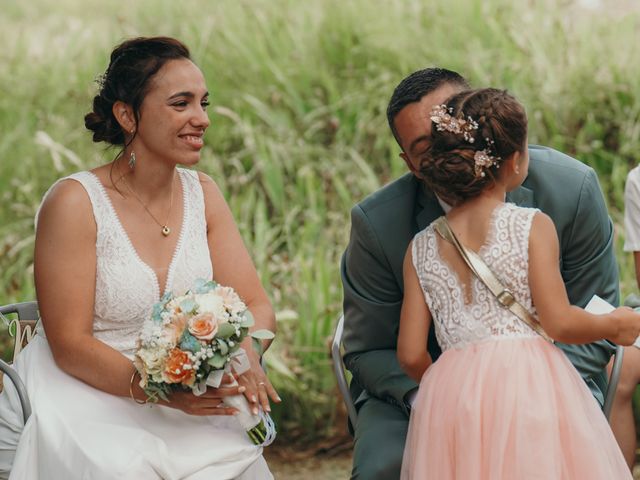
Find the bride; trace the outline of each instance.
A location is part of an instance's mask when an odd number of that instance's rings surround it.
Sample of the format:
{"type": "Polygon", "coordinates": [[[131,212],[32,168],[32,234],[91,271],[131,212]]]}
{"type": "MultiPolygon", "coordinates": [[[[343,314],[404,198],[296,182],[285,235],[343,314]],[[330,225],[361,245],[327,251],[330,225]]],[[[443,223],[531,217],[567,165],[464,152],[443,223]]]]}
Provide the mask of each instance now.
{"type": "Polygon", "coordinates": [[[244,345],[253,368],[238,378],[239,386],[210,389],[201,397],[179,392],[171,395],[168,402],[147,403],[132,362],[140,326],[164,292],[184,293],[199,278],[209,278],[234,288],[252,311],[257,328],[276,329],[273,310],[219,188],[207,175],[179,167],[197,165],[209,120],[207,114],[208,94],[203,74],[191,60],[188,48],[173,38],[133,38],[116,47],[84,125],[93,132],[93,140],[123,148],[113,162],[60,180],[46,194],[37,219],[35,255],[35,283],[42,321],[37,334],[14,363],[28,390],[34,413],[24,426],[14,388],[8,384],[0,397],[0,475],[14,479],[61,478],[122,479],[272,479],[260,447],[253,445],[234,417],[235,410],[221,405],[226,395],[244,394],[254,411],[270,411],[269,401],[281,401],[263,371],[249,340],[244,345]]]}

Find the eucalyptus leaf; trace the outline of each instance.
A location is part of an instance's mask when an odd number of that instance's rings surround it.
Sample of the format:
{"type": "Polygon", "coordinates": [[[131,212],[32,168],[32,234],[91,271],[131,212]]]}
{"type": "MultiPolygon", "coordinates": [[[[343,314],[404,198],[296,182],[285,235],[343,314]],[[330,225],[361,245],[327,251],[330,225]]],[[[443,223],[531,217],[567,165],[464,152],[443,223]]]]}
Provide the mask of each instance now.
{"type": "Polygon", "coordinates": [[[223,323],[218,326],[218,330],[216,334],[217,339],[218,338],[228,338],[234,335],[235,333],[235,327],[228,323],[223,323]]]}
{"type": "Polygon", "coordinates": [[[244,314],[244,318],[240,324],[240,326],[244,328],[248,328],[252,327],[255,323],[254,317],[253,316],[249,310],[246,310],[244,314]]]}
{"type": "Polygon", "coordinates": [[[179,344],[180,349],[184,351],[189,351],[194,353],[200,351],[202,347],[200,341],[196,338],[186,329],[185,329],[180,339],[179,344]]]}
{"type": "Polygon", "coordinates": [[[207,363],[211,366],[216,369],[221,369],[226,363],[227,358],[226,355],[221,355],[221,354],[217,352],[216,351],[212,357],[208,359],[207,363]]]}
{"type": "Polygon", "coordinates": [[[188,313],[194,313],[197,308],[197,304],[193,299],[189,298],[184,300],[180,303],[180,308],[183,312],[188,313]]]}
{"type": "Polygon", "coordinates": [[[255,339],[268,340],[272,339],[276,336],[275,335],[272,331],[265,329],[262,329],[251,332],[251,337],[255,339]]]}
{"type": "Polygon", "coordinates": [[[218,346],[220,354],[225,355],[227,355],[229,351],[229,348],[226,342],[222,339],[216,339],[217,341],[218,346]]]}
{"type": "Polygon", "coordinates": [[[170,401],[167,394],[162,390],[158,390],[157,395],[163,400],[167,402],[169,402],[170,401]]]}
{"type": "Polygon", "coordinates": [[[257,352],[259,356],[262,356],[264,352],[263,346],[260,340],[256,338],[252,338],[252,344],[255,351],[257,352]]]}

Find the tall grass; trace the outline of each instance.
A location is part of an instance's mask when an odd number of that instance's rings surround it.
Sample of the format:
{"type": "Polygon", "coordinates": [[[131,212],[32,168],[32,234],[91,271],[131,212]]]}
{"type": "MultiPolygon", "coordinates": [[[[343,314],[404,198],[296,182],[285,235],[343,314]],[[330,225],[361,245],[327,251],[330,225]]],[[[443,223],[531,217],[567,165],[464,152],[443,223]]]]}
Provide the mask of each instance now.
{"type": "Polygon", "coordinates": [[[461,72],[475,84],[507,87],[526,104],[530,119],[530,141],[555,147],[579,158],[597,170],[615,223],[623,294],[634,289],[633,270],[629,256],[621,253],[624,176],[637,161],[640,149],[639,10],[632,2],[613,2],[591,11],[574,2],[481,0],[445,2],[363,0],[335,1],[254,0],[101,2],[94,0],[33,1],[5,5],[0,27],[4,47],[0,51],[0,253],[0,303],[34,298],[32,275],[33,215],[46,188],[61,176],[109,161],[115,153],[92,144],[81,122],[96,88],[93,79],[105,69],[112,46],[133,35],[173,35],[188,43],[213,95],[212,118],[200,167],[220,183],[276,309],[280,332],[268,359],[271,374],[286,403],[275,412],[287,434],[311,437],[331,433],[338,400],[329,366],[328,342],[342,305],[338,261],[348,239],[350,207],[356,202],[405,170],[384,118],[386,104],[395,85],[405,75],[424,66],[441,65],[461,72]]]}

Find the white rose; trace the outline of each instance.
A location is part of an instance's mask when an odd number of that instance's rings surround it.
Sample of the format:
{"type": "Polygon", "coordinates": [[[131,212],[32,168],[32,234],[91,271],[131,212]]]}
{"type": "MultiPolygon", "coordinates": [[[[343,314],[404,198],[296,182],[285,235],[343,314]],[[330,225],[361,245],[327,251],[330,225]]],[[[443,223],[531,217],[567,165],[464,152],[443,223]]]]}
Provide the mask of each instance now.
{"type": "Polygon", "coordinates": [[[233,315],[234,314],[240,313],[246,310],[246,306],[242,301],[238,295],[233,288],[224,286],[219,286],[215,288],[214,292],[221,297],[225,305],[233,315]]]}
{"type": "Polygon", "coordinates": [[[146,372],[150,375],[161,373],[164,369],[165,360],[166,356],[166,350],[160,348],[158,349],[142,349],[137,352],[137,357],[141,360],[144,365],[146,372]]]}
{"type": "Polygon", "coordinates": [[[195,300],[199,306],[198,311],[200,313],[206,313],[204,312],[212,313],[216,318],[220,317],[224,309],[224,305],[223,300],[219,296],[212,292],[204,294],[199,294],[195,296],[195,300]]]}

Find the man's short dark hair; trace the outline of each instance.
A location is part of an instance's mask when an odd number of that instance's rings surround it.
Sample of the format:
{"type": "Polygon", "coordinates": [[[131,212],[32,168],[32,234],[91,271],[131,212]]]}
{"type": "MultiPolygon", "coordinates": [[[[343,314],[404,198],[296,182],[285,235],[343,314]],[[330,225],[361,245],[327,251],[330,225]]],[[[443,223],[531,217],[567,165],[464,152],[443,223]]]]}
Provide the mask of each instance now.
{"type": "Polygon", "coordinates": [[[400,140],[397,134],[394,123],[395,118],[400,111],[406,106],[411,103],[418,102],[425,96],[436,90],[441,86],[448,83],[459,85],[465,89],[469,88],[468,82],[458,73],[447,69],[434,67],[420,70],[413,73],[402,80],[395,89],[388,104],[387,113],[388,122],[392,133],[400,145],[400,140]]]}

